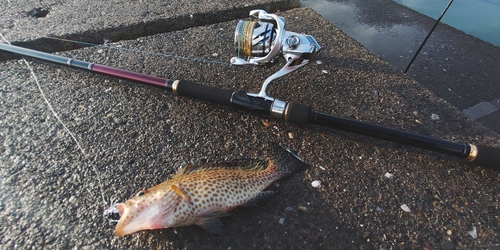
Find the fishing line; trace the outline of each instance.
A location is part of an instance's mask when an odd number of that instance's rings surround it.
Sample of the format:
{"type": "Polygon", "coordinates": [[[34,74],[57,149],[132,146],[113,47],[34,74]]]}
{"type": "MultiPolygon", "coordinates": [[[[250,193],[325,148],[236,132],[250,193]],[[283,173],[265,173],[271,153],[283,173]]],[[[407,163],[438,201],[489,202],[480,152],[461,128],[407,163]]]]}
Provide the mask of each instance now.
{"type": "MultiPolygon", "coordinates": [[[[63,127],[65,131],[69,134],[72,139],[76,144],[78,148],[86,160],[89,160],[89,156],[85,152],[85,151],[76,137],[65,124],[60,118],[47,98],[42,88],[38,78],[35,73],[33,69],[29,63],[25,58],[22,58],[23,62],[25,63],[34,79],[38,89],[49,109],[57,120],[63,127]]],[[[101,178],[96,168],[93,164],[90,164],[93,170],[96,174],[103,201],[106,205],[107,202],[104,195],[104,191],[101,178]]],[[[2,33],[0,33],[0,36],[8,45],[12,44],[4,37],[2,33]]]]}
{"type": "MultiPolygon", "coordinates": [[[[34,79],[38,89],[44,101],[58,122],[62,125],[64,129],[70,136],[75,143],[77,147],[87,161],[85,164],[90,165],[92,169],[96,174],[103,203],[107,206],[104,211],[104,216],[110,218],[109,222],[118,222],[111,217],[117,213],[115,199],[112,197],[107,201],[104,194],[104,190],[101,177],[96,167],[92,164],[87,163],[90,159],[79,141],[66,125],[60,118],[47,98],[35,73],[28,61],[24,58],[22,58],[23,62],[25,63],[34,79]]],[[[79,44],[94,47],[124,51],[145,55],[150,55],[197,62],[208,64],[214,64],[231,66],[231,63],[201,58],[196,58],[184,56],[147,51],[137,49],[133,49],[117,46],[110,45],[110,41],[106,40],[105,39],[104,44],[98,44],[87,42],[54,37],[44,37],[44,38],[79,44]]],[[[0,37],[8,44],[12,44],[0,33],[0,37]]]]}
{"type": "Polygon", "coordinates": [[[119,46],[114,46],[110,45],[109,41],[105,40],[104,44],[98,44],[87,42],[61,38],[55,37],[44,37],[44,38],[62,41],[83,45],[94,47],[106,48],[129,52],[146,55],[151,55],[163,57],[168,57],[174,59],[180,59],[190,61],[205,63],[209,63],[222,65],[226,65],[230,66],[232,63],[227,62],[212,60],[207,60],[209,59],[191,57],[171,54],[167,54],[158,52],[147,51],[136,49],[132,49],[119,46]]]}

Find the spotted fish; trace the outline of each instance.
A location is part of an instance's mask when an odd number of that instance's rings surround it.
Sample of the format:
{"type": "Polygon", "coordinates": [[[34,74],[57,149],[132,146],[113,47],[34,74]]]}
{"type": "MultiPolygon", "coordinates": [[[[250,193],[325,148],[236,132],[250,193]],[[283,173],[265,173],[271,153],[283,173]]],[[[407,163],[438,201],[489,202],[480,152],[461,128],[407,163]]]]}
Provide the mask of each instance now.
{"type": "Polygon", "coordinates": [[[274,195],[272,191],[265,191],[265,189],[278,180],[304,170],[309,166],[292,153],[275,144],[271,149],[271,155],[265,160],[238,160],[222,163],[215,163],[196,165],[187,165],[178,172],[169,180],[145,190],[138,192],[136,196],[122,203],[117,204],[116,208],[120,216],[115,232],[119,236],[125,236],[143,230],[150,230],[186,226],[196,224],[214,233],[223,234],[222,225],[218,217],[229,215],[227,211],[239,206],[251,206],[274,195]]]}

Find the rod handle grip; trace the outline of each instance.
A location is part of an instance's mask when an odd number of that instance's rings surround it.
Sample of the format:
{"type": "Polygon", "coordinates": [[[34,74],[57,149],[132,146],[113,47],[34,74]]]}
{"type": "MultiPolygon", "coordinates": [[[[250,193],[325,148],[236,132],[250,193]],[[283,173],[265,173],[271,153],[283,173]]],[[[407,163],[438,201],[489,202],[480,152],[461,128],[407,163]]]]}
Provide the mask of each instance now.
{"type": "Polygon", "coordinates": [[[312,109],[310,105],[307,105],[291,102],[289,103],[288,103],[285,109],[284,116],[285,121],[295,124],[301,127],[303,127],[307,125],[311,119],[312,109]]]}
{"type": "Polygon", "coordinates": [[[477,150],[477,154],[475,158],[469,162],[471,163],[471,164],[480,166],[486,168],[491,169],[496,171],[500,171],[500,148],[497,148],[488,146],[480,145],[476,145],[477,150]]]}
{"type": "Polygon", "coordinates": [[[231,99],[233,91],[211,86],[203,85],[189,81],[183,80],[178,80],[174,82],[172,87],[172,91],[180,96],[184,96],[206,101],[222,105],[229,106],[231,103],[231,99]]]}

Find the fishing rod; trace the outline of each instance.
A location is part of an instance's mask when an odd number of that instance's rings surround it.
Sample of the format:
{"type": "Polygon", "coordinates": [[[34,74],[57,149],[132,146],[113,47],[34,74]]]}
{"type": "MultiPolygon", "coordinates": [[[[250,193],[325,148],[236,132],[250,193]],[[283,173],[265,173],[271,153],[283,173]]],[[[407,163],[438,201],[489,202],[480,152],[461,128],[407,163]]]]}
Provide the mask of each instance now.
{"type": "Polygon", "coordinates": [[[286,31],[284,18],[266,12],[262,10],[252,10],[250,14],[251,20],[240,20],[237,25],[235,33],[235,45],[238,56],[231,59],[231,63],[237,65],[261,65],[272,61],[282,54],[287,61],[284,67],[266,79],[259,93],[247,93],[243,91],[234,91],[201,84],[185,80],[173,80],[134,72],[47,53],[13,45],[0,43],[0,50],[6,51],[50,62],[78,68],[101,74],[156,87],[170,91],[178,95],[210,102],[217,104],[236,108],[254,113],[271,115],[302,127],[313,124],[329,127],[428,150],[453,156],[464,159],[476,165],[500,171],[500,149],[488,146],[454,142],[380,126],[323,113],[313,110],[311,106],[293,102],[288,102],[267,96],[266,90],[269,83],[305,65],[322,48],[312,36],[286,31]]]}
{"type": "Polygon", "coordinates": [[[419,47],[416,52],[413,56],[411,60],[407,66],[404,71],[406,74],[412,64],[431,35],[436,27],[438,25],[450,6],[452,5],[453,0],[450,0],[441,14],[434,24],[430,31],[429,31],[427,35],[419,47]]]}

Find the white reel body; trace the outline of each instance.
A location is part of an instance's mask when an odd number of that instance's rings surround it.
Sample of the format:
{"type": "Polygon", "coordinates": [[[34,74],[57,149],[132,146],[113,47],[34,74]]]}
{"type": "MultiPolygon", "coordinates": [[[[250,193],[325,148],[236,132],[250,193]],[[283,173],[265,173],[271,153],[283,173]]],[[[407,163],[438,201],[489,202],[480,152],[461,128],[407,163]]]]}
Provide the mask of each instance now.
{"type": "Polygon", "coordinates": [[[288,31],[285,31],[285,19],[274,14],[269,14],[263,10],[251,10],[250,17],[254,20],[240,20],[237,25],[235,33],[235,45],[238,57],[231,58],[231,63],[235,65],[261,65],[273,62],[281,53],[286,60],[286,64],[283,68],[266,79],[259,93],[254,95],[269,100],[275,100],[266,94],[266,89],[269,83],[307,64],[312,57],[319,51],[321,47],[312,36],[288,31]]]}

